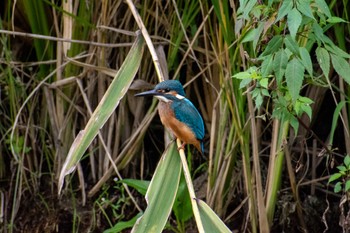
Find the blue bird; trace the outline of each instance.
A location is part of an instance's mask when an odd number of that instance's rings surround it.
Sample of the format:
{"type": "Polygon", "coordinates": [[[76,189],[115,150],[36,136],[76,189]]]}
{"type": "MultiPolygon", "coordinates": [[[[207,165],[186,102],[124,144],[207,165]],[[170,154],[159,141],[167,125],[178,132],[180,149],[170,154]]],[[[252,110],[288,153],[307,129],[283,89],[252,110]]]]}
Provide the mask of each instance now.
{"type": "Polygon", "coordinates": [[[175,135],[175,137],[180,139],[183,143],[179,149],[184,147],[187,144],[192,144],[203,154],[204,149],[203,140],[205,132],[203,120],[200,114],[192,102],[185,97],[185,93],[183,87],[179,81],[175,80],[166,80],[156,85],[153,90],[148,91],[137,94],[134,96],[154,96],[160,100],[158,110],[162,124],[175,135]]]}

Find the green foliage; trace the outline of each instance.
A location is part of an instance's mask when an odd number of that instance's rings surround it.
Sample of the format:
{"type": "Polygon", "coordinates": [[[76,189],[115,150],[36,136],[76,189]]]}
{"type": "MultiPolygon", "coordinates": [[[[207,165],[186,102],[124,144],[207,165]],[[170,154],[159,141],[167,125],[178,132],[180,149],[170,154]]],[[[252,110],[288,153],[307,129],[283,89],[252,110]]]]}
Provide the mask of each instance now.
{"type": "Polygon", "coordinates": [[[120,221],[120,220],[125,218],[125,215],[124,210],[127,208],[125,207],[130,205],[130,199],[131,198],[126,195],[125,189],[122,184],[118,184],[111,187],[109,187],[105,186],[102,191],[102,192],[99,197],[95,202],[95,205],[97,205],[99,209],[104,215],[107,221],[109,222],[110,226],[112,226],[112,223],[116,221],[120,221]],[[115,192],[118,197],[115,201],[113,197],[115,194],[115,192]],[[104,210],[108,208],[111,211],[108,213],[104,210]],[[113,192],[113,195],[109,194],[113,192]]]}
{"type": "MultiPolygon", "coordinates": [[[[280,119],[289,120],[296,132],[299,124],[295,117],[296,116],[300,117],[304,112],[311,118],[311,107],[312,101],[306,97],[299,96],[306,77],[313,77],[318,75],[313,68],[312,60],[310,54],[310,50],[312,46],[317,46],[316,51],[316,59],[324,75],[328,80],[331,67],[331,61],[335,70],[346,82],[350,83],[348,74],[350,71],[350,66],[346,59],[349,55],[334,44],[331,39],[326,36],[324,32],[329,26],[327,22],[339,23],[344,21],[332,17],[329,9],[326,3],[322,0],[315,1],[316,5],[312,5],[310,1],[297,1],[287,0],[282,2],[277,15],[276,22],[280,22],[281,26],[286,26],[289,33],[283,35],[279,29],[273,26],[269,33],[275,34],[265,47],[257,48],[258,59],[261,63],[260,67],[252,66],[246,71],[233,75],[234,78],[241,79],[240,88],[248,87],[257,108],[261,107],[264,98],[271,97],[277,108],[272,115],[280,119]],[[266,83],[269,77],[269,82],[276,81],[276,88],[271,90],[266,83]],[[300,31],[302,27],[311,29],[307,31],[300,31]],[[254,79],[254,85],[250,84],[254,79]]],[[[257,27],[250,30],[246,35],[242,41],[244,43],[252,41],[255,50],[257,41],[263,39],[264,35],[259,25],[257,27]]],[[[271,16],[271,11],[261,10],[265,17],[265,23],[267,23],[271,16]]],[[[272,5],[259,7],[259,9],[268,8],[272,5]]]]}
{"type": "Polygon", "coordinates": [[[104,95],[104,97],[91,116],[84,130],[80,131],[73,143],[66,159],[60,172],[58,193],[60,193],[63,186],[64,177],[74,171],[76,166],[95,137],[98,133],[100,128],[103,126],[119,104],[121,99],[124,97],[136,74],[140,65],[143,52],[144,39],[141,34],[139,34],[123,64],[115,75],[114,79],[104,95]]]}
{"type": "Polygon", "coordinates": [[[267,182],[269,184],[266,197],[269,221],[273,221],[273,212],[275,208],[278,187],[281,182],[283,159],[282,142],[288,140],[287,134],[289,125],[294,129],[294,134],[298,135],[299,121],[304,113],[311,119],[313,101],[307,96],[303,96],[309,85],[317,85],[322,82],[331,85],[330,78],[332,67],[349,85],[349,79],[350,65],[346,60],[349,54],[337,46],[325,32],[337,23],[344,22],[340,19],[334,18],[325,0],[301,1],[285,0],[287,1],[267,1],[259,4],[255,1],[245,1],[237,12],[243,14],[237,18],[243,17],[246,27],[239,25],[239,29],[243,28],[241,41],[250,58],[244,71],[237,72],[233,77],[240,80],[240,88],[246,88],[246,93],[250,94],[257,108],[267,107],[266,111],[272,112],[272,119],[280,120],[278,125],[288,126],[287,128],[282,127],[283,131],[279,130],[276,145],[276,151],[272,152],[271,156],[278,154],[278,161],[274,164],[268,164],[273,170],[268,173],[273,174],[267,182]],[[253,2],[253,7],[240,8],[244,5],[248,5],[253,2]],[[315,57],[317,62],[313,61],[315,57]]]}
{"type": "Polygon", "coordinates": [[[134,224],[132,232],[161,232],[165,225],[169,216],[176,197],[176,194],[178,189],[181,171],[181,162],[176,147],[175,143],[172,143],[167,149],[164,153],[162,158],[158,165],[151,182],[147,190],[146,199],[148,205],[146,209],[135,225],[134,224]]]}
{"type": "Polygon", "coordinates": [[[113,233],[124,232],[122,231],[131,228],[136,222],[139,217],[141,217],[142,213],[140,213],[138,214],[128,221],[121,221],[117,222],[114,226],[104,231],[104,233],[113,233]]]}
{"type": "Polygon", "coordinates": [[[5,141],[9,148],[10,151],[12,146],[14,151],[16,154],[20,154],[24,153],[25,154],[31,151],[31,148],[26,146],[25,143],[25,138],[23,136],[19,136],[19,137],[11,142],[10,138],[5,141]]]}
{"type": "Polygon", "coordinates": [[[140,194],[145,195],[146,195],[146,193],[150,183],[150,181],[143,180],[129,179],[124,179],[116,182],[118,183],[122,183],[126,184],[131,187],[135,188],[140,194]]]}
{"type": "Polygon", "coordinates": [[[334,188],[334,192],[337,193],[341,191],[345,192],[346,194],[350,189],[350,156],[348,155],[346,155],[343,162],[343,165],[337,166],[337,168],[338,172],[332,174],[329,179],[328,182],[329,183],[337,181],[336,182],[334,188]]]}
{"type": "MultiPolygon", "coordinates": [[[[54,226],[62,231],[80,232],[89,223],[92,231],[110,227],[106,232],[124,231],[136,225],[137,218],[146,218],[144,226],[151,222],[162,232],[164,228],[179,232],[186,231],[194,212],[186,186],[181,178],[177,193],[162,197],[162,189],[177,188],[172,184],[158,180],[177,180],[179,176],[169,177],[169,170],[152,178],[159,181],[152,193],[152,183],[141,179],[150,177],[161,153],[163,137],[159,121],[153,119],[156,114],[156,103],[132,98],[134,92],[143,87],[137,82],[155,83],[154,68],[148,53],[136,53],[141,62],[133,67],[138,80],[130,86],[122,84],[112,93],[121,97],[116,110],[95,119],[94,130],[100,137],[85,145],[87,150],[79,164],[79,155],[66,172],[78,166],[59,202],[57,195],[57,178],[75,135],[84,128],[117,72],[122,66],[130,49],[138,22],[142,20],[155,46],[162,45],[166,55],[158,61],[168,65],[170,78],[179,78],[186,87],[186,93],[202,113],[206,127],[205,145],[208,158],[205,162],[194,156],[187,161],[196,161],[189,165],[196,175],[209,178],[202,185],[206,191],[206,203],[197,199],[200,217],[207,232],[224,232],[228,230],[220,219],[225,219],[229,225],[242,219],[241,224],[230,230],[245,229],[250,232],[269,232],[269,227],[275,227],[274,211],[282,194],[299,189],[293,186],[301,176],[292,179],[296,169],[287,172],[286,163],[292,166],[304,156],[292,152],[289,159],[284,153],[289,149],[291,135],[296,141],[314,137],[306,130],[298,130],[300,121],[310,118],[309,128],[324,110],[316,111],[324,103],[323,96],[314,95],[316,91],[330,91],[336,106],[332,120],[323,118],[321,123],[331,127],[326,146],[332,152],[331,146],[339,143],[339,135],[344,127],[344,143],[350,149],[348,132],[350,103],[349,74],[349,1],[302,0],[268,1],[249,0],[175,1],[138,1],[137,7],[143,18],[136,21],[124,1],[8,1],[0,5],[4,6],[0,19],[1,38],[0,55],[0,110],[3,117],[0,126],[2,137],[0,148],[0,176],[5,187],[12,187],[1,191],[7,212],[0,227],[10,233],[28,230],[25,222],[38,222],[24,210],[30,209],[34,214],[36,209],[31,207],[44,205],[49,214],[64,216],[65,221],[39,225],[54,226]],[[150,199],[146,211],[138,206],[139,194],[146,195],[146,201],[150,199]],[[247,200],[233,217],[230,213],[237,203],[237,198],[247,200]],[[125,178],[110,186],[110,179],[119,171],[125,178]],[[269,159],[259,159],[269,150],[269,159]],[[38,191],[41,198],[39,204],[35,198],[38,191]],[[171,227],[167,217],[172,210],[171,227]],[[72,39],[83,40],[84,43],[68,41],[72,39]],[[129,194],[125,184],[133,188],[129,194]],[[284,193],[278,192],[283,185],[284,193]],[[280,182],[289,178],[291,182],[280,182]],[[86,218],[87,211],[91,221],[86,218]]],[[[350,190],[348,161],[343,162],[332,177],[337,192],[350,190]]],[[[297,193],[292,193],[296,203],[303,203],[297,193]]],[[[306,172],[304,178],[311,180],[311,174],[306,172]]],[[[318,163],[317,171],[321,170],[322,163],[318,163]]],[[[300,143],[293,143],[293,150],[300,143]]]]}
{"type": "Polygon", "coordinates": [[[255,86],[251,93],[254,100],[257,108],[260,108],[263,102],[264,95],[265,96],[270,96],[268,89],[269,81],[269,77],[263,75],[263,73],[268,73],[266,72],[260,72],[255,66],[251,66],[247,71],[238,73],[233,76],[235,78],[242,80],[239,87],[242,89],[243,88],[247,87],[253,82],[254,82],[255,86]]]}
{"type": "Polygon", "coordinates": [[[176,219],[177,225],[179,232],[185,232],[185,222],[192,218],[193,214],[192,207],[189,194],[186,183],[184,177],[185,176],[181,176],[179,187],[173,207],[173,211],[176,219]]]}

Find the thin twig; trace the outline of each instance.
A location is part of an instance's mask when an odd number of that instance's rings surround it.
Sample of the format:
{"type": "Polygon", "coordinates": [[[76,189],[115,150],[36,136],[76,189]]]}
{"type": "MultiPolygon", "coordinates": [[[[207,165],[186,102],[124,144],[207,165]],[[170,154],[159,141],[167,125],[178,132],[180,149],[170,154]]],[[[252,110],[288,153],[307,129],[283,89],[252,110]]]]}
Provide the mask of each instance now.
{"type": "Polygon", "coordinates": [[[128,43],[124,43],[112,44],[102,43],[90,41],[79,40],[73,39],[61,38],[50,36],[37,34],[12,31],[0,29],[0,34],[5,34],[10,35],[27,37],[31,38],[47,40],[54,41],[58,41],[65,42],[82,44],[98,46],[103,47],[108,47],[112,48],[119,47],[130,47],[134,44],[132,42],[128,43]]]}
{"type": "Polygon", "coordinates": [[[148,32],[137,10],[135,6],[131,0],[126,0],[127,3],[133,15],[135,20],[139,27],[149,49],[150,54],[151,54],[156,71],[158,76],[159,82],[164,81],[164,77],[158,57],[158,56],[152,42],[148,32]]]}

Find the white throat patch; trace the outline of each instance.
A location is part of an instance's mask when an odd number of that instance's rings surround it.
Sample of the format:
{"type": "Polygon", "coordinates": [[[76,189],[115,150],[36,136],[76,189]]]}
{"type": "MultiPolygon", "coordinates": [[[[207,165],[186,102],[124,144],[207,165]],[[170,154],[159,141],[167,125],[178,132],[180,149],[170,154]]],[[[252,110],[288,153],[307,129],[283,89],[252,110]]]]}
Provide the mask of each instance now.
{"type": "Polygon", "coordinates": [[[185,99],[185,97],[181,95],[177,94],[176,93],[175,97],[180,100],[185,99]]]}
{"type": "Polygon", "coordinates": [[[170,100],[163,96],[157,95],[153,96],[155,97],[161,101],[165,102],[169,102],[170,100]]]}

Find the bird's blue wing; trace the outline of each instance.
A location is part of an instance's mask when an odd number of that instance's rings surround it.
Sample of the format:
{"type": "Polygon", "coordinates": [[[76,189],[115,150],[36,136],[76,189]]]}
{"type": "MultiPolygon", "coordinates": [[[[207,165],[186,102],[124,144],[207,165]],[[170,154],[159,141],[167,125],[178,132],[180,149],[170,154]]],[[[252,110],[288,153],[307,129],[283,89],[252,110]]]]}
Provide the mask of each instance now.
{"type": "Polygon", "coordinates": [[[197,139],[202,140],[203,140],[205,132],[204,129],[204,125],[203,120],[200,114],[194,105],[186,98],[183,99],[179,101],[174,101],[171,106],[174,111],[175,115],[176,118],[187,125],[193,130],[195,134],[197,139]]]}

